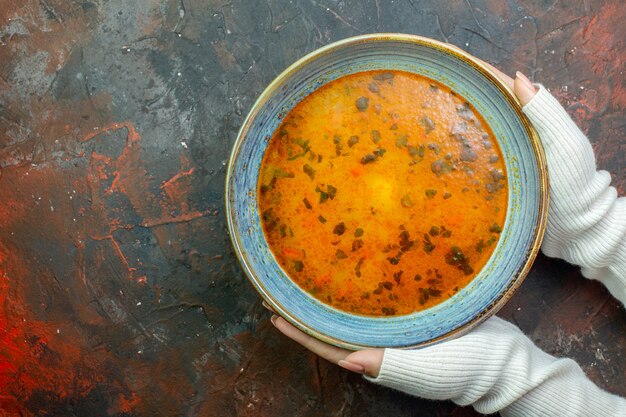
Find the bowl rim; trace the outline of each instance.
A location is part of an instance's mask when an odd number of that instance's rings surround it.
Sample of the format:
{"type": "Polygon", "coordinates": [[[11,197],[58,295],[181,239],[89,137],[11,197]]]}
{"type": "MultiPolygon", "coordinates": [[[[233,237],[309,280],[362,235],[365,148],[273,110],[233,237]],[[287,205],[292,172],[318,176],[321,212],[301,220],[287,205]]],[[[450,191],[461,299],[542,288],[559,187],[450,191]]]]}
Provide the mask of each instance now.
{"type": "Polygon", "coordinates": [[[397,347],[403,349],[423,347],[462,336],[498,312],[510,299],[522,283],[530,270],[539,251],[546,227],[549,202],[548,170],[544,151],[540,138],[523,112],[521,104],[510,87],[501,80],[491,66],[454,45],[418,35],[399,33],[371,33],[342,39],[309,52],[282,71],[261,93],[249,111],[238,133],[229,158],[225,179],[225,212],[229,235],[239,261],[248,279],[263,298],[275,312],[304,333],[317,339],[341,348],[356,350],[367,348],[384,348],[385,346],[367,346],[351,343],[322,333],[306,325],[273,298],[259,280],[257,275],[246,261],[240,242],[240,237],[235,229],[233,208],[230,202],[231,192],[229,185],[233,176],[236,157],[252,122],[256,117],[262,107],[281,85],[295,72],[308,63],[334,51],[354,44],[385,42],[391,41],[424,46],[439,50],[465,62],[488,79],[503,95],[518,117],[528,135],[537,162],[539,189],[537,221],[535,225],[533,239],[525,257],[525,262],[499,298],[466,323],[440,336],[417,344],[397,347]]]}

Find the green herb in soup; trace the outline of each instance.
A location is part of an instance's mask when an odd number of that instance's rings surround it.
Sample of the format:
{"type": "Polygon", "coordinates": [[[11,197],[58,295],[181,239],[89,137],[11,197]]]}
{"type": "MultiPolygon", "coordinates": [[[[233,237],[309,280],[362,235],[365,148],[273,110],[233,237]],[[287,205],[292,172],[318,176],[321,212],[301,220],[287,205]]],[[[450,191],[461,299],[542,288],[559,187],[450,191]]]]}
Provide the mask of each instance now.
{"type": "Polygon", "coordinates": [[[294,282],[322,302],[352,313],[375,316],[403,315],[428,308],[446,300],[471,281],[490,258],[504,225],[508,194],[505,168],[500,150],[487,124],[469,103],[446,87],[418,75],[399,71],[373,71],[344,76],[322,87],[300,102],[286,117],[271,139],[263,159],[258,186],[258,200],[264,234],[275,257],[294,282]]]}

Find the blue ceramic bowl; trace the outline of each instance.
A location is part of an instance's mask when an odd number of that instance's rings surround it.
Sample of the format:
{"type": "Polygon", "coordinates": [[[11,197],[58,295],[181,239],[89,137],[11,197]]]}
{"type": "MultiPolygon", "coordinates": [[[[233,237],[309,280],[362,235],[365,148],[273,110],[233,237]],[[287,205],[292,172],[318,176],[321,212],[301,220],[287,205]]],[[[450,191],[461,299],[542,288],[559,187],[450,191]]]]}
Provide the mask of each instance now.
{"type": "Polygon", "coordinates": [[[226,181],[226,209],[230,234],[236,252],[249,279],[269,305],[279,314],[301,330],[323,341],[348,349],[371,347],[413,347],[432,343],[463,334],[496,312],[511,296],[526,275],[538,251],[545,227],[548,199],[547,175],[542,147],[514,96],[489,68],[469,55],[446,44],[422,37],[398,34],[373,34],[346,39],[314,51],[292,65],[274,80],[261,95],[251,110],[240,131],[229,162],[226,181]],[[503,153],[508,173],[509,200],[506,220],[498,245],[489,261],[472,282],[448,300],[427,310],[403,316],[387,317],[369,317],[349,314],[322,303],[298,287],[281,268],[270,251],[262,230],[257,201],[257,183],[261,161],[269,140],[281,121],[298,102],[321,86],[335,79],[352,73],[378,69],[402,70],[420,74],[446,85],[469,101],[482,115],[493,131],[503,153]]]}

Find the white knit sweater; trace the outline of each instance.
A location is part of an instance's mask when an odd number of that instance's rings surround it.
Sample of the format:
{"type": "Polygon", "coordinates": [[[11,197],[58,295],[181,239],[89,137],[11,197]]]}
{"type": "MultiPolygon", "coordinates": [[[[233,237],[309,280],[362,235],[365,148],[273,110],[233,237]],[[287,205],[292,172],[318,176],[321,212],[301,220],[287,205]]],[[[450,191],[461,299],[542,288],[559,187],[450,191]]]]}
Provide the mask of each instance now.
{"type": "MultiPolygon", "coordinates": [[[[515,326],[495,316],[462,338],[415,350],[386,349],[378,378],[368,378],[373,382],[427,399],[450,399],[460,405],[471,405],[480,412],[487,414],[499,411],[505,416],[626,416],[626,399],[607,393],[593,384],[573,360],[556,358],[542,351],[515,326]]],[[[604,171],[596,172],[595,160],[590,143],[556,100],[540,85],[540,90],[523,109],[541,137],[546,153],[550,179],[550,205],[547,229],[541,250],[548,256],[561,258],[580,266],[584,276],[601,281],[617,299],[626,305],[626,198],[618,198],[616,191],[610,184],[610,175],[604,171]]]]}

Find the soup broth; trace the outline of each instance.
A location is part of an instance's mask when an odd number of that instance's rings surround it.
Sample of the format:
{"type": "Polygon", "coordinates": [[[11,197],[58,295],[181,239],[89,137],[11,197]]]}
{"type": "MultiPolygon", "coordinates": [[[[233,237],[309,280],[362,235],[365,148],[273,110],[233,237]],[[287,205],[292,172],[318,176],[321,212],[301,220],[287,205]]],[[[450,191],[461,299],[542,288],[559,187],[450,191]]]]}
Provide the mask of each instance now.
{"type": "Polygon", "coordinates": [[[495,247],[505,220],[508,193],[505,168],[500,150],[489,127],[473,107],[449,88],[417,74],[399,71],[368,71],[345,76],[323,86],[301,101],[285,118],[270,140],[262,162],[258,185],[258,201],[264,235],[276,259],[292,280],[317,299],[336,308],[356,314],[373,316],[410,314],[443,302],[469,283],[487,262],[495,247]]]}

